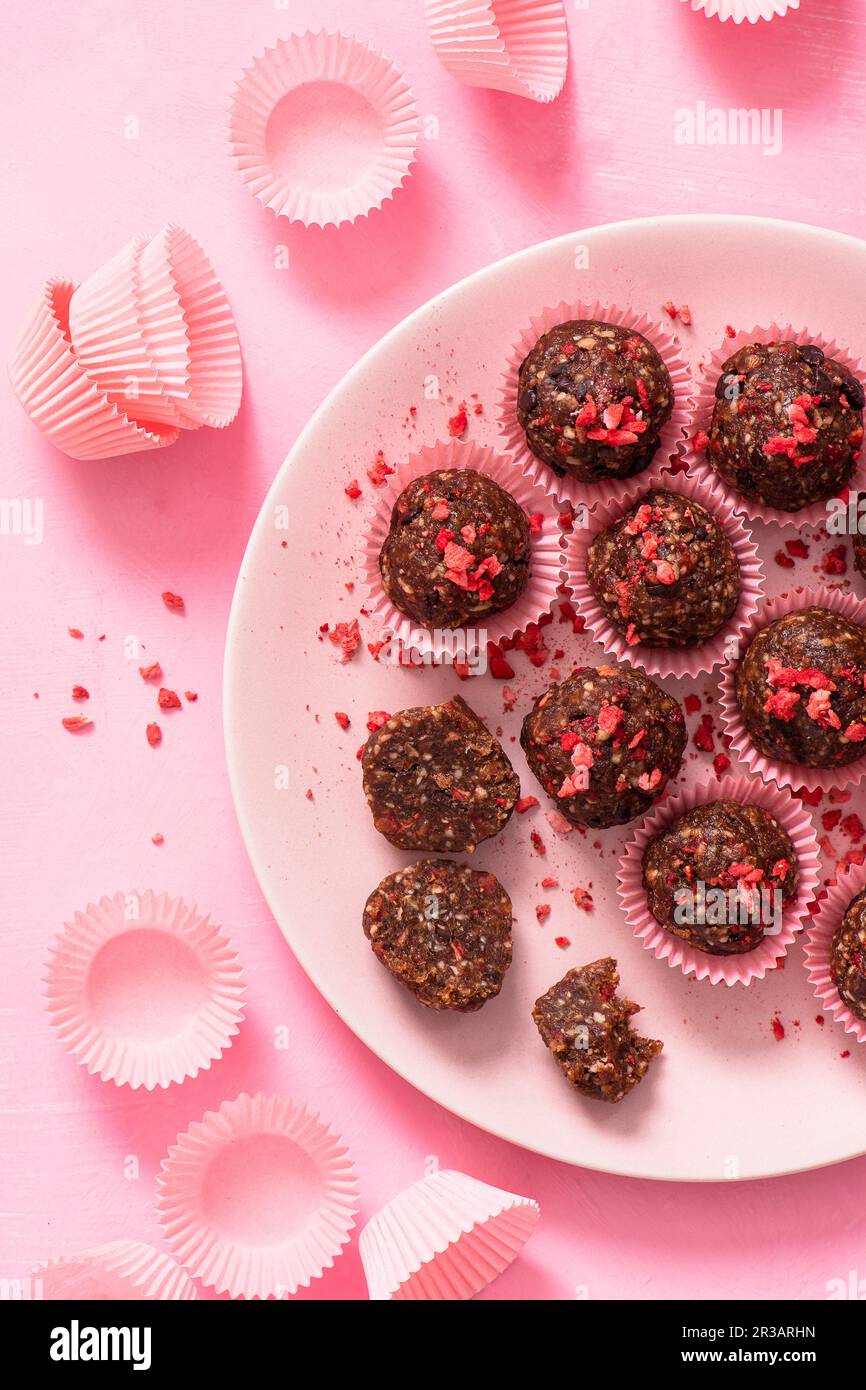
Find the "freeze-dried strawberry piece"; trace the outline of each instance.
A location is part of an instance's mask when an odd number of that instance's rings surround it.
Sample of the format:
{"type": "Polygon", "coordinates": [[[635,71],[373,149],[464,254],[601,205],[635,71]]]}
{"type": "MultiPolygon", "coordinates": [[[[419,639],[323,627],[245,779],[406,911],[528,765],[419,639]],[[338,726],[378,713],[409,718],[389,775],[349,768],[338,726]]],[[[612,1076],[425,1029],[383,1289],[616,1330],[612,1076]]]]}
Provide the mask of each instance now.
{"type": "Polygon", "coordinates": [[[154,747],[160,744],[162,740],[162,732],[159,725],[155,723],[149,723],[146,728],[146,734],[147,740],[150,746],[154,747]]]}
{"type": "Polygon", "coordinates": [[[341,648],[340,663],[344,664],[352,658],[360,645],[360,634],[358,620],[353,619],[347,622],[339,622],[328,633],[329,641],[341,648]]]}
{"type": "Polygon", "coordinates": [[[89,716],[81,715],[65,717],[61,721],[64,729],[71,733],[79,732],[91,725],[93,721],[89,716]]]}
{"type": "Polygon", "coordinates": [[[334,714],[335,719],[341,728],[345,731],[349,729],[351,721],[349,716],[346,712],[340,711],[335,711],[334,714]]]}
{"type": "Polygon", "coordinates": [[[474,563],[475,558],[471,551],[453,541],[448,541],[445,547],[444,554],[444,563],[449,571],[464,572],[474,563]]]}
{"type": "Polygon", "coordinates": [[[765,701],[763,707],[764,711],[781,720],[786,721],[793,719],[797,706],[800,702],[800,696],[798,692],[791,690],[780,690],[770,694],[765,701]]]}
{"type": "Polygon", "coordinates": [[[184,598],[170,591],[164,591],[161,596],[166,607],[173,610],[184,610],[185,606],[184,598]]]}
{"type": "Polygon", "coordinates": [[[158,705],[163,710],[181,708],[181,702],[176,692],[161,687],[158,693],[158,705]]]}
{"type": "Polygon", "coordinates": [[[540,923],[546,919],[551,914],[551,908],[550,904],[544,903],[536,904],[535,911],[537,919],[540,923]]]}
{"type": "Polygon", "coordinates": [[[467,413],[465,403],[463,403],[457,413],[449,419],[448,424],[449,436],[456,438],[462,436],[466,429],[468,424],[467,413]]]}
{"type": "Polygon", "coordinates": [[[523,814],[530,809],[540,805],[539,799],[531,794],[518,799],[515,805],[515,811],[519,814],[523,814]]]}
{"type": "Polygon", "coordinates": [[[139,667],[139,671],[141,676],[145,681],[158,680],[162,678],[163,672],[160,663],[156,661],[146,667],[139,667]]]}
{"type": "Polygon", "coordinates": [[[76,684],[72,688],[72,697],[77,700],[85,700],[89,699],[89,691],[81,685],[76,684]]]}
{"type": "Polygon", "coordinates": [[[355,500],[363,494],[357,480],[353,478],[344,488],[344,492],[350,499],[355,500]]]}

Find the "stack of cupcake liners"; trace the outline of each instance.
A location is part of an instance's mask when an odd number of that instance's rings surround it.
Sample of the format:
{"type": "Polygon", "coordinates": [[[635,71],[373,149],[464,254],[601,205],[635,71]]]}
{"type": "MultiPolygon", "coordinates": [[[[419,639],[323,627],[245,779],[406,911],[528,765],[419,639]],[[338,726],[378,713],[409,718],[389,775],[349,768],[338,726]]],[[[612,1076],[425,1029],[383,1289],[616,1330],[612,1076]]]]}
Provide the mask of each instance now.
{"type": "Polygon", "coordinates": [[[13,346],[7,363],[11,384],[27,414],[56,447],[73,459],[94,460],[165,447],[177,441],[181,430],[228,426],[239,411],[242,389],[241,353],[236,327],[226,295],[203,249],[190,233],[170,222],[154,236],[136,235],[106,264],[79,285],[56,277],[45,282],[13,346]]]}

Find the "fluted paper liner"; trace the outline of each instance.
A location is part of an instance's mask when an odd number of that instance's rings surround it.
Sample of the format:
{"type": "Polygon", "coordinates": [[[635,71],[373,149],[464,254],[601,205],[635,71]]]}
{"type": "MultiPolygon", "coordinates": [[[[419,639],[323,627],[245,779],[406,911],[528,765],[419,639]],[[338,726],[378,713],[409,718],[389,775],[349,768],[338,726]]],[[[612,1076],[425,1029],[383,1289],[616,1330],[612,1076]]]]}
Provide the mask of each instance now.
{"type": "Polygon", "coordinates": [[[164,447],[178,439],[178,429],[156,424],[149,428],[142,427],[110,400],[92,379],[71,346],[69,331],[69,306],[76,285],[72,282],[54,277],[45,283],[14,343],[7,363],[11,385],[28,415],[52,444],[70,457],[82,460],[102,459],[164,447]]]}
{"type": "MultiPolygon", "coordinates": [[[[730,737],[731,748],[750,770],[766,781],[774,781],[782,787],[830,790],[834,787],[843,788],[859,781],[866,769],[866,763],[862,756],[846,766],[824,769],[786,763],[765,756],[754,745],[744,723],[737,698],[735,682],[738,660],[731,659],[723,666],[720,696],[720,710],[724,733],[730,737]]],[[[740,638],[740,653],[744,655],[753,637],[764,627],[791,612],[813,606],[824,607],[854,623],[866,627],[866,601],[824,586],[799,588],[767,600],[750,619],[740,638]]]]}
{"type": "Polygon", "coordinates": [[[683,677],[709,673],[726,658],[731,642],[739,640],[763,598],[764,571],[753,537],[722,490],[708,479],[669,473],[659,466],[634,477],[628,490],[614,501],[598,505],[584,517],[585,525],[579,526],[579,516],[573,531],[563,537],[565,573],[573,604],[584,618],[587,628],[608,653],[620,660],[640,665],[649,675],[683,677]],[[740,598],[733,614],[714,636],[697,646],[679,648],[630,645],[592,591],[587,578],[587,559],[590,546],[597,535],[620,518],[651,488],[663,488],[701,504],[719,524],[734,550],[740,569],[740,598]]]}
{"type": "Polygon", "coordinates": [[[788,11],[799,10],[800,0],[684,0],[691,4],[692,11],[702,11],[709,17],[715,17],[724,22],[730,20],[737,24],[748,22],[753,24],[758,22],[784,16],[788,11]]]}
{"type": "Polygon", "coordinates": [[[186,420],[187,426],[205,425],[215,428],[225,428],[237,415],[241,402],[243,378],[240,346],[234,317],[224,290],[204,250],[192,234],[172,222],[161,228],[142,250],[139,271],[146,332],[150,343],[158,344],[161,325],[165,325],[167,283],[173,288],[182,316],[188,343],[188,361],[186,389],[174,395],[174,403],[186,420]]]}
{"type": "MultiPolygon", "coordinates": [[[[716,401],[715,390],[724,363],[740,348],[756,342],[764,343],[793,341],[800,345],[810,343],[820,348],[828,358],[835,358],[866,385],[866,367],[862,361],[837,342],[807,328],[799,329],[788,324],[781,326],[775,322],[765,326],[757,326],[725,340],[700,367],[697,376],[693,414],[689,426],[685,457],[689,472],[714,479],[733,503],[735,510],[753,519],[789,526],[817,526],[826,522],[829,499],[823,499],[794,511],[785,511],[748,496],[730,485],[714,471],[705,454],[697,454],[692,446],[695,434],[709,430],[716,401]]],[[[866,459],[862,450],[846,488],[852,491],[866,489],[866,459]]]]}
{"type": "Polygon", "coordinates": [[[509,1193],[455,1171],[445,1170],[426,1176],[391,1200],[373,1216],[360,1233],[359,1248],[372,1301],[469,1300],[511,1265],[534,1230],[541,1212],[535,1200],[509,1193]]]}
{"type": "Polygon", "coordinates": [[[51,1301],[189,1301],[198,1299],[195,1287],[184,1270],[166,1254],[147,1244],[131,1240],[118,1240],[72,1255],[59,1257],[36,1266],[31,1272],[31,1279],[39,1281],[41,1298],[51,1301]]]}
{"type": "Polygon", "coordinates": [[[817,915],[806,940],[805,962],[809,977],[823,1010],[827,1013],[860,1043],[866,1042],[866,1021],[858,1017],[841,998],[830,968],[833,937],[845,914],[852,899],[866,887],[866,865],[859,865],[842,872],[834,886],[827,890],[827,896],[820,902],[817,915]]]}
{"type": "Polygon", "coordinates": [[[67,922],[52,947],[47,966],[45,995],[52,1025],[66,1048],[91,1074],[98,1073],[103,1080],[150,1090],[183,1080],[210,1066],[230,1044],[242,1018],[245,986],[238,958],[223,933],[203,913],[179,900],[149,890],[104,897],[67,922]]]}
{"type": "Polygon", "coordinates": [[[124,246],[113,258],[75,289],[69,308],[70,336],[79,359],[112,402],[138,420],[183,427],[187,422],[174,398],[189,396],[189,345],[185,323],[179,303],[163,305],[153,332],[153,347],[142,309],[142,299],[152,314],[168,286],[147,276],[142,290],[142,256],[149,239],[140,233],[124,246]]]}
{"type": "Polygon", "coordinates": [[[810,911],[818,881],[818,857],[816,832],[809,814],[790,793],[748,777],[725,778],[718,784],[707,782],[664,799],[642,823],[623,854],[617,874],[617,890],[627,920],[638,940],[657,957],[699,980],[709,979],[712,984],[747,985],[778,966],[810,911]],[[723,798],[757,805],[773,815],[790,837],[797,855],[799,877],[796,898],[783,908],[782,929],[778,934],[766,934],[752,952],[718,957],[690,946],[658,923],[650,911],[642,878],[643,853],[650,840],[685,812],[723,798]]]}
{"type": "Polygon", "coordinates": [[[400,646],[410,651],[428,643],[435,663],[465,658],[470,633],[486,633],[486,642],[498,642],[523,630],[553,608],[561,582],[561,552],[557,514],[553,502],[542,490],[515,471],[510,461],[495,453],[493,449],[470,442],[453,440],[422,447],[420,451],[398,465],[382,487],[377,489],[373,514],[368,520],[363,552],[363,580],[370,597],[365,605],[371,618],[400,646]],[[530,571],[526,587],[515,603],[500,612],[480,618],[476,628],[429,631],[397,610],[383,588],[378,557],[390,530],[391,513],[397,498],[414,478],[443,469],[472,469],[490,477],[514,498],[527,514],[543,514],[541,535],[530,534],[530,571]]]}
{"type": "Polygon", "coordinates": [[[341,1140],[317,1116],[298,1103],[275,1096],[241,1094],[190,1126],[169,1150],[157,1178],[157,1210],[167,1244],[190,1273],[217,1292],[245,1298],[288,1297],[330,1268],[349,1238],[359,1202],[354,1167],[341,1140]]]}
{"type": "Polygon", "coordinates": [[[532,317],[510,349],[497,403],[499,424],[506,446],[517,466],[561,506],[569,504],[576,508],[611,501],[636,483],[649,469],[658,467],[679,456],[694,408],[691,370],[679,346],[663,326],[629,306],[606,305],[597,301],[562,301],[554,307],[546,307],[532,317]],[[671,416],[660,431],[658,448],[644,471],[623,479],[610,478],[586,483],[570,476],[560,477],[530,450],[517,414],[519,370],[524,359],[542,336],[555,326],[571,320],[593,320],[624,327],[645,337],[655,348],[666,365],[673,387],[673,404],[671,416]]]}
{"type": "Polygon", "coordinates": [[[384,54],[350,35],[310,30],[281,40],[258,56],[237,82],[230,109],[229,144],[239,175],[256,198],[277,215],[307,225],[338,226],[364,216],[390,199],[408,176],[415,160],[420,123],[414,99],[406,80],[384,54]],[[282,168],[278,143],[281,126],[291,131],[293,113],[283,102],[297,106],[298,143],[292,167],[282,168]]]}
{"type": "Polygon", "coordinates": [[[558,96],[564,84],[568,62],[568,41],[564,0],[426,0],[425,11],[429,35],[438,59],[452,76],[472,86],[495,89],[547,103],[558,96]]]}

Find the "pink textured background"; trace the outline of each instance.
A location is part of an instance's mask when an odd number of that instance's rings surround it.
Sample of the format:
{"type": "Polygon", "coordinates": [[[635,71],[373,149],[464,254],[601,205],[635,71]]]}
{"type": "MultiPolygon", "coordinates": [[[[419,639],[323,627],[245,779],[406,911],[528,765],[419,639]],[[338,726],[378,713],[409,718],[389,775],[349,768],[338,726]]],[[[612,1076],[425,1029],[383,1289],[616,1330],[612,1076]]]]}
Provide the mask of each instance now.
{"type": "MultiPolygon", "coordinates": [[[[201,431],[163,454],[89,465],[67,461],[41,440],[3,386],[3,496],[44,498],[46,535],[41,547],[0,536],[3,602],[3,905],[0,1276],[22,1275],[34,1261],[122,1235],[160,1242],[153,1204],[153,1177],[168,1143],[203,1111],[244,1089],[277,1089],[319,1107],[348,1140],[362,1179],[362,1217],[422,1172],[427,1157],[540,1199],[543,1222],[524,1255],[485,1297],[520,1298],[723,1296],[823,1298],[827,1281],[865,1268],[866,1160],[775,1182],[698,1188],[624,1180],[573,1169],[521,1152],[460,1122],[397,1079],[346,1031],[303,976],[261,900],[234,821],[223,757],[220,706],[224,630],[238,563],[267,485],[309,414],[357,357],[411,309],[464,274],[527,244],[593,223],[646,214],[699,210],[766,213],[863,233],[862,149],[866,117],[866,19],[861,0],[804,0],[801,12],[751,30],[710,21],[674,0],[567,0],[573,60],[566,92],[552,108],[458,86],[439,67],[427,45],[420,0],[290,0],[287,9],[268,0],[92,0],[88,7],[8,0],[0,25],[8,66],[3,90],[5,291],[0,306],[2,351],[39,283],[49,272],[84,277],[133,233],[175,218],[200,236],[222,277],[237,315],[247,365],[244,409],[229,432],[201,431]],[[107,1087],[75,1066],[51,1036],[40,1002],[40,970],[49,938],[73,909],[117,887],[163,887],[211,910],[241,951],[250,983],[248,1018],[230,1054],[209,1073],[157,1096],[107,1087]],[[423,113],[439,116],[440,139],[422,142],[420,166],[394,203],[356,227],[323,233],[278,224],[245,193],[225,153],[225,102],[239,67],[278,34],[320,23],[353,31],[385,49],[411,79],[423,113]],[[775,160],[752,148],[679,147],[672,140],[674,109],[697,103],[783,108],[785,151],[775,160]],[[168,719],[159,751],[143,739],[155,700],[123,648],[133,634],[163,663],[168,685],[199,690],[199,703],[168,719]],[[59,728],[76,681],[90,688],[94,730],[75,740],[59,728]],[[186,618],[167,612],[158,595],[167,586],[185,595],[186,618]],[[278,1026],[289,1026],[291,1049],[274,1050],[278,1026]],[[140,139],[123,138],[128,116],[139,118],[140,139]],[[289,247],[289,270],[274,269],[278,246],[289,247]],[[85,630],[83,643],[67,637],[68,624],[85,630]]],[[[365,1289],[355,1243],[306,1297],[361,1298],[365,1289]]]]}

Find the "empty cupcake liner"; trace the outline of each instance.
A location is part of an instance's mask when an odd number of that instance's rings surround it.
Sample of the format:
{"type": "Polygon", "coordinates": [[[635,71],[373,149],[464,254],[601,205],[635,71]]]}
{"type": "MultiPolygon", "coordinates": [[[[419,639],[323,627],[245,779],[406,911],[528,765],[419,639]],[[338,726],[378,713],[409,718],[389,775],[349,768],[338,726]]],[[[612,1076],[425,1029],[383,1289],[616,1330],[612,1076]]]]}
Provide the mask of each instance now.
{"type": "Polygon", "coordinates": [[[189,426],[204,425],[221,429],[234,421],[240,407],[243,382],[241,352],[235,321],[226,294],[209,260],[196,238],[175,223],[166,224],[142,249],[139,265],[139,303],[143,317],[143,331],[155,356],[171,321],[171,290],[181,313],[188,346],[187,375],[183,390],[173,393],[173,401],[189,426]]]}
{"type": "Polygon", "coordinates": [[[94,460],[165,447],[178,439],[178,430],[156,424],[147,428],[135,422],[99,388],[73,350],[69,333],[69,308],[75,287],[74,283],[54,277],[46,282],[13,346],[8,361],[9,378],[14,391],[28,415],[52,444],[70,457],[82,460],[94,460]]]}
{"type": "Polygon", "coordinates": [[[189,1272],[214,1290],[245,1298],[287,1298],[329,1269],[349,1239],[358,1205],[358,1188],[353,1165],[342,1140],[303,1105],[275,1096],[241,1094],[190,1126],[169,1150],[157,1178],[157,1209],[167,1243],[189,1272]]]}
{"type": "Polygon", "coordinates": [[[518,381],[521,364],[540,337],[557,325],[570,320],[600,320],[641,334],[656,348],[670,374],[674,395],[672,414],[660,432],[659,446],[646,471],[677,456],[684,446],[683,439],[694,410],[691,369],[673,337],[659,324],[630,307],[603,304],[597,300],[591,303],[562,301],[555,307],[547,307],[531,318],[510,351],[499,391],[498,412],[500,430],[514,461],[531,480],[562,505],[590,507],[613,500],[644,475],[637,474],[625,479],[608,479],[588,483],[569,477],[558,477],[548,465],[531,452],[517,414],[518,381]]]}
{"type": "Polygon", "coordinates": [[[721,489],[706,478],[664,472],[662,468],[654,468],[632,478],[630,489],[608,504],[599,504],[586,518],[586,523],[563,537],[566,583],[571,590],[572,601],[584,618],[588,630],[611,656],[640,665],[650,676],[695,676],[711,671],[726,658],[731,642],[739,640],[763,598],[764,572],[753,537],[721,489]],[[628,511],[648,489],[661,487],[702,504],[723,529],[738,559],[741,582],[740,598],[734,614],[715,636],[695,648],[654,648],[641,644],[629,645],[625,635],[616,628],[589,585],[586,572],[589,547],[597,535],[628,511]]]}
{"type": "Polygon", "coordinates": [[[617,891],[628,922],[638,940],[659,959],[700,980],[709,979],[712,984],[747,985],[754,979],[762,979],[785,956],[811,907],[818,880],[818,852],[816,832],[808,812],[789,793],[747,777],[725,778],[717,785],[705,783],[667,798],[645,819],[622,855],[617,876],[617,891]],[[799,879],[796,900],[784,907],[781,932],[765,935],[754,950],[739,955],[715,956],[691,947],[660,925],[650,912],[642,879],[643,854],[648,842],[675,819],[695,807],[725,798],[757,805],[773,815],[792,840],[798,859],[799,879]]]}
{"type": "Polygon", "coordinates": [[[381,207],[405,181],[416,158],[420,124],[414,97],[405,79],[384,54],[350,35],[311,30],[282,39],[257,57],[235,85],[228,128],[231,153],[243,181],[257,199],[276,214],[306,225],[342,225],[381,207]]]}
{"type": "MultiPolygon", "coordinates": [[[[739,658],[732,656],[723,668],[720,695],[720,710],[724,733],[730,738],[730,747],[749,768],[766,782],[774,781],[781,787],[804,788],[811,791],[818,789],[843,788],[860,781],[866,767],[863,756],[847,766],[828,769],[807,767],[796,764],[787,764],[764,756],[753,744],[742,718],[736,694],[735,679],[739,658]]],[[[748,645],[759,630],[788,613],[812,606],[824,607],[866,628],[866,601],[834,589],[805,587],[768,599],[750,619],[747,626],[740,636],[740,653],[745,654],[748,645]]]]}
{"type": "Polygon", "coordinates": [[[455,1171],[443,1170],[421,1179],[383,1206],[362,1229],[358,1245],[372,1301],[466,1300],[478,1293],[511,1265],[536,1227],[541,1211],[536,1201],[509,1193],[455,1171]]]}
{"type": "Polygon", "coordinates": [[[437,57],[451,75],[469,85],[500,90],[547,104],[560,94],[565,81],[568,62],[567,24],[563,0],[426,0],[425,13],[429,34],[437,57]]]}
{"type": "MultiPolygon", "coordinates": [[[[688,432],[689,437],[685,453],[689,472],[714,478],[733,502],[735,509],[753,519],[785,525],[808,526],[826,523],[828,499],[818,501],[796,511],[788,512],[767,505],[732,488],[714,472],[705,455],[694,452],[693,441],[696,434],[709,429],[716,400],[715,388],[724,363],[742,347],[755,342],[793,341],[800,345],[811,343],[821,348],[826,357],[834,357],[866,384],[866,367],[863,362],[834,340],[806,329],[773,323],[737,333],[720,345],[700,367],[694,398],[694,409],[688,432]]],[[[854,471],[846,487],[851,490],[866,488],[866,459],[862,450],[854,471]]]]}
{"type": "Polygon", "coordinates": [[[52,1025],[69,1053],[104,1080],[150,1090],[179,1082],[208,1068],[230,1044],[242,1018],[245,986],[238,958],[224,935],[205,915],[181,901],[149,890],[104,897],[67,922],[51,949],[45,976],[47,1006],[52,1025]]]}
{"type": "Polygon", "coordinates": [[[702,11],[709,17],[715,17],[724,22],[730,20],[737,24],[748,22],[753,24],[758,22],[784,16],[788,11],[799,10],[800,0],[685,0],[685,4],[690,2],[692,11],[702,11]]]}
{"type": "Polygon", "coordinates": [[[149,1245],[131,1240],[119,1240],[73,1255],[60,1257],[36,1266],[31,1272],[31,1279],[39,1281],[40,1297],[48,1301],[189,1301],[198,1299],[195,1287],[184,1270],[169,1256],[149,1245]]]}
{"type": "MultiPolygon", "coordinates": [[[[146,331],[142,313],[141,260],[149,239],[141,233],[128,242],[114,257],[77,288],[69,304],[69,332],[77,356],[111,401],[137,420],[184,427],[188,422],[174,399],[179,395],[188,397],[189,345],[183,314],[177,301],[163,309],[153,338],[160,351],[151,350],[151,335],[146,331]]],[[[166,286],[148,282],[144,299],[151,313],[166,286]]]]}
{"type": "Polygon", "coordinates": [[[493,449],[470,442],[454,440],[427,446],[396,467],[377,494],[374,511],[367,525],[362,557],[362,578],[370,597],[366,610],[398,652],[421,652],[435,664],[464,660],[485,650],[488,642],[496,643],[521,631],[549,611],[556,600],[561,582],[561,552],[557,515],[551,501],[543,491],[515,470],[510,461],[496,454],[493,449]],[[392,509],[399,495],[414,478],[440,469],[472,469],[492,477],[529,514],[543,515],[541,535],[530,534],[531,560],[528,584],[516,602],[501,612],[480,619],[478,628],[428,630],[397,610],[383,588],[379,566],[379,555],[389,531],[392,509]]]}
{"type": "Polygon", "coordinates": [[[831,973],[830,962],[833,937],[852,899],[866,887],[866,864],[845,871],[818,906],[818,912],[806,940],[805,962],[810,982],[815,986],[815,993],[825,1011],[860,1043],[866,1042],[866,1021],[857,1017],[843,1001],[831,973]]]}

